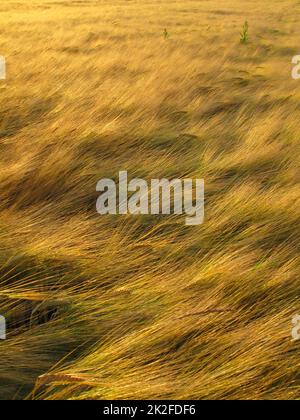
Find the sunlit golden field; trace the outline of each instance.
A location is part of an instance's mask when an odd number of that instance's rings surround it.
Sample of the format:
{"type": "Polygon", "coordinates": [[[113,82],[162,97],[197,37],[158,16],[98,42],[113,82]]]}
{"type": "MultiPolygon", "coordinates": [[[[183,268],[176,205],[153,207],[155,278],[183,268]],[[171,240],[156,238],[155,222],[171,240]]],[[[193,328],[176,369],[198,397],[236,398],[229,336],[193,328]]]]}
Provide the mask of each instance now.
{"type": "Polygon", "coordinates": [[[0,52],[7,60],[7,79],[0,82],[0,313],[8,319],[8,338],[0,342],[0,399],[300,399],[299,342],[291,342],[292,317],[300,311],[299,280],[300,252],[300,81],[291,79],[292,57],[300,53],[299,32],[300,3],[293,0],[96,0],[92,1],[0,0],[0,52]],[[182,216],[100,216],[96,211],[96,182],[102,178],[117,178],[119,170],[127,170],[131,177],[154,178],[200,178],[205,180],[205,222],[198,226],[185,226],[182,216]],[[240,32],[246,19],[249,23],[249,43],[240,43],[240,32]]]}

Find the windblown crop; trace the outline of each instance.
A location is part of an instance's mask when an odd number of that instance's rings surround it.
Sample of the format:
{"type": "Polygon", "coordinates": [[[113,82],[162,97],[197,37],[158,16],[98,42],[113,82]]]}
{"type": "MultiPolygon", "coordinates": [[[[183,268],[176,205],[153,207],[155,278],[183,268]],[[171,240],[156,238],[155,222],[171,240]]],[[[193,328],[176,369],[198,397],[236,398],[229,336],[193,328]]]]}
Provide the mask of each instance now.
{"type": "Polygon", "coordinates": [[[95,1],[5,0],[0,3],[0,54],[7,58],[7,78],[0,83],[0,311],[8,321],[8,338],[0,342],[0,399],[153,399],[296,399],[300,398],[299,377],[299,342],[291,342],[291,318],[299,312],[300,232],[299,144],[300,82],[291,79],[291,57],[299,52],[299,24],[300,3],[289,0],[198,0],[103,0],[95,1]],[[120,170],[126,170],[133,176],[149,180],[153,178],[200,178],[205,180],[205,222],[198,226],[186,226],[179,216],[100,216],[96,211],[96,182],[102,178],[116,178],[120,170]],[[249,22],[252,41],[242,45],[238,36],[245,21],[249,22]]]}

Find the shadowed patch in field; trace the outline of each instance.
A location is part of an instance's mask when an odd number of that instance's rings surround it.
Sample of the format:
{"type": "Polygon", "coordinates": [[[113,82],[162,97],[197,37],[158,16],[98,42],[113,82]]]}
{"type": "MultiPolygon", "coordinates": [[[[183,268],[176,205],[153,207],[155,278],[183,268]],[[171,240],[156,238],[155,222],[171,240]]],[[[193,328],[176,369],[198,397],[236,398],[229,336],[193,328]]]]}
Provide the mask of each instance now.
{"type": "Polygon", "coordinates": [[[40,122],[53,109],[57,101],[51,98],[52,99],[38,100],[31,104],[21,110],[13,108],[8,108],[1,112],[0,113],[0,138],[12,136],[18,133],[19,131],[28,126],[40,122]]]}

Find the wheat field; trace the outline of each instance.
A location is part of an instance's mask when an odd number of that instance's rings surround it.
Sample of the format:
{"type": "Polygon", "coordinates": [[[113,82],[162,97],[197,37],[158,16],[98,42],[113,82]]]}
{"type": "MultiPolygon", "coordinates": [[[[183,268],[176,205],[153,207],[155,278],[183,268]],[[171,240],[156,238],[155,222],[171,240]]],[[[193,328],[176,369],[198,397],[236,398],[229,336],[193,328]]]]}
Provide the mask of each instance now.
{"type": "Polygon", "coordinates": [[[292,317],[300,311],[299,290],[300,256],[300,146],[300,82],[291,79],[291,59],[300,52],[298,20],[300,3],[293,0],[118,0],[0,0],[0,54],[6,58],[7,76],[0,84],[0,313],[7,318],[8,338],[0,342],[0,399],[296,399],[300,398],[299,371],[299,342],[291,342],[292,317]],[[198,226],[185,226],[181,216],[98,215],[96,211],[96,182],[102,178],[116,179],[120,170],[127,170],[131,177],[152,178],[199,178],[205,180],[205,222],[198,226]],[[249,42],[240,43],[240,33],[246,20],[249,24],[249,42]]]}

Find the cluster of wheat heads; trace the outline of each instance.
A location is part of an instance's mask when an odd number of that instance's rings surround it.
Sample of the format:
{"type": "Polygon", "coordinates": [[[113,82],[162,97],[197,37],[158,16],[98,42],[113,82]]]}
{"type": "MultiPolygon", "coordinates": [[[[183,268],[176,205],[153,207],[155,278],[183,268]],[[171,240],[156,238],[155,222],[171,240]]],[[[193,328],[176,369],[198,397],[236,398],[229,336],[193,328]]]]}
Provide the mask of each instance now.
{"type": "Polygon", "coordinates": [[[253,399],[299,399],[299,342],[291,343],[291,318],[299,310],[300,226],[299,122],[300,85],[290,78],[290,60],[299,45],[297,31],[300,5],[292,1],[186,0],[168,1],[142,0],[135,2],[109,0],[84,2],[35,0],[7,1],[0,4],[0,51],[7,59],[7,79],[0,84],[0,311],[8,320],[8,338],[0,343],[0,398],[67,399],[138,398],[253,399]],[[101,177],[116,178],[120,170],[127,170],[132,177],[153,178],[204,178],[206,185],[206,215],[204,225],[188,227],[176,216],[99,216],[96,212],[96,183],[101,177]],[[246,43],[240,42],[240,31],[245,21],[249,22],[250,35],[246,43]]]}

